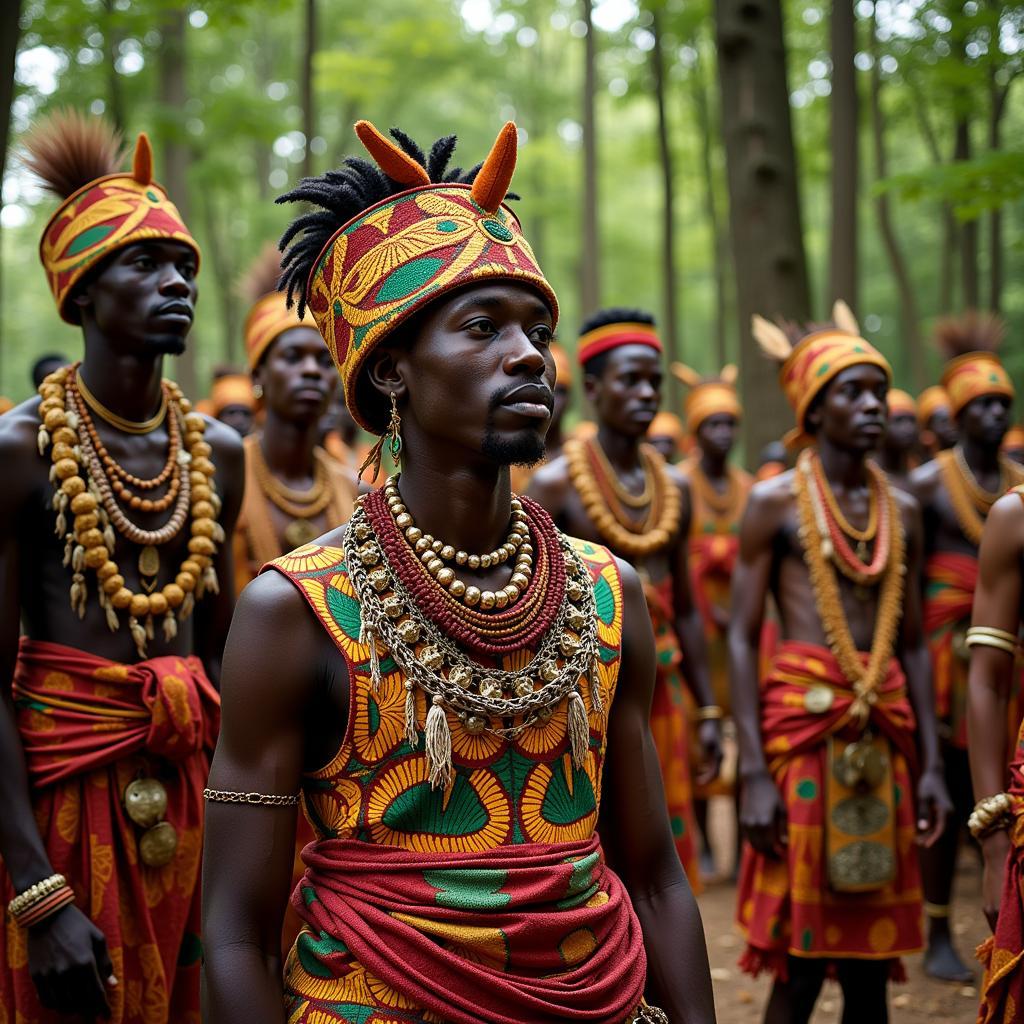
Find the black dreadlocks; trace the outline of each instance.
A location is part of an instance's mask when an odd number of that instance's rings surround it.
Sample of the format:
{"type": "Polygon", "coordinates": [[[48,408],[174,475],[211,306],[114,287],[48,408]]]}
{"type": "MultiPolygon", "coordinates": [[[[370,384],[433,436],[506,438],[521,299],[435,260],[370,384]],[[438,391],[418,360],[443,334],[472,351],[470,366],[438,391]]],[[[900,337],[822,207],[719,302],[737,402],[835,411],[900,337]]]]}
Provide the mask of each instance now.
{"type": "MultiPolygon", "coordinates": [[[[276,203],[305,202],[321,208],[296,218],[280,238],[279,247],[284,253],[281,260],[282,274],[278,287],[286,291],[289,307],[297,300],[299,316],[303,315],[307,301],[306,286],[315,261],[331,237],[346,223],[374,205],[409,188],[394,180],[369,160],[349,156],[342,167],[318,177],[304,178],[295,189],[279,197],[276,203]]],[[[460,167],[448,168],[458,139],[453,135],[442,137],[433,144],[428,155],[404,132],[394,127],[390,133],[402,150],[425,168],[431,181],[438,184],[452,182],[472,184],[483,164],[478,164],[466,172],[460,167]]]]}

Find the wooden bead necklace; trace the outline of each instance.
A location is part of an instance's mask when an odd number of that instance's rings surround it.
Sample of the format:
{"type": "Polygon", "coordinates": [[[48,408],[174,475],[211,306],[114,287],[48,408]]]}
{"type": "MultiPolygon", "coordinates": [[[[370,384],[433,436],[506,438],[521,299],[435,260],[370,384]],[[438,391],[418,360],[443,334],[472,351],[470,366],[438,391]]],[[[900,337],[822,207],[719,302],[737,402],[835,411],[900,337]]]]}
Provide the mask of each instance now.
{"type": "Polygon", "coordinates": [[[1008,489],[1024,480],[1024,472],[1005,456],[999,456],[1000,474],[999,490],[992,492],[987,491],[979,485],[959,444],[950,451],[939,452],[936,456],[942,478],[948,492],[959,525],[965,537],[974,545],[980,544],[985,521],[992,505],[1008,489]]]}
{"type": "Polygon", "coordinates": [[[618,510],[602,493],[601,484],[609,485],[609,481],[601,479],[595,464],[588,455],[588,450],[595,443],[571,438],[564,446],[571,481],[579,495],[585,511],[598,533],[615,552],[629,558],[646,558],[667,547],[678,532],[681,514],[681,499],[679,489],[669,475],[665,462],[653,447],[644,444],[639,447],[653,474],[652,510],[658,508],[657,520],[641,533],[636,532],[637,524],[618,510]]]}
{"type": "Polygon", "coordinates": [[[270,502],[293,520],[285,529],[283,535],[285,542],[294,547],[311,542],[319,532],[311,521],[326,511],[334,497],[324,454],[314,449],[314,482],[310,489],[302,491],[286,487],[272,473],[264,458],[261,445],[258,439],[253,442],[250,452],[252,469],[258,485],[270,502]]]}
{"type": "Polygon", "coordinates": [[[725,492],[719,492],[713,485],[697,459],[695,458],[686,463],[684,468],[699,502],[705,506],[715,519],[735,520],[744,502],[744,493],[741,474],[733,466],[726,466],[727,486],[725,492]]]}
{"type": "Polygon", "coordinates": [[[168,405],[175,406],[174,428],[185,431],[184,448],[178,455],[183,470],[178,499],[191,506],[191,534],[186,555],[173,582],[151,593],[136,593],[127,587],[118,563],[112,558],[117,531],[130,542],[143,545],[140,557],[140,574],[155,577],[159,569],[158,544],[166,543],[179,533],[186,518],[172,528],[174,518],[160,530],[145,531],[130,522],[115,502],[110,482],[77,409],[73,393],[77,364],[54,371],[40,386],[38,445],[41,455],[50,447],[51,479],[55,486],[56,534],[66,539],[65,564],[72,568],[71,607],[82,619],[87,601],[86,569],[94,571],[99,585],[98,598],[112,632],[120,628],[119,612],[128,613],[128,626],[140,658],[145,658],[147,641],[154,637],[153,617],[163,616],[163,632],[167,643],[177,634],[177,620],[186,618],[206,589],[216,592],[218,583],[212,559],[225,535],[216,519],[221,504],[213,483],[214,470],[210,445],[203,439],[205,419],[190,410],[190,405],[174,382],[162,382],[168,405]],[[68,513],[73,517],[71,530],[66,529],[68,513]]]}
{"type": "Polygon", "coordinates": [[[598,475],[606,481],[619,502],[629,508],[640,509],[650,506],[654,498],[655,474],[648,453],[642,449],[640,453],[641,468],[643,472],[644,484],[642,491],[637,495],[626,488],[622,483],[599,443],[595,443],[589,446],[589,453],[598,466],[598,475]]]}

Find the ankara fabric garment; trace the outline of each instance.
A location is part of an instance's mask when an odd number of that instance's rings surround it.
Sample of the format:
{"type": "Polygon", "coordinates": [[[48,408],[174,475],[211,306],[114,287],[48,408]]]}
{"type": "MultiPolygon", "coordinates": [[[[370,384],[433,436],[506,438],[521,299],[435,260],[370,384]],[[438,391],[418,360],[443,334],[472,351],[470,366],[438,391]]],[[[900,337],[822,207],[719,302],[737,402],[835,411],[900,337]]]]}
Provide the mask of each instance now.
{"type": "Polygon", "coordinates": [[[893,881],[873,892],[841,893],[831,890],[827,877],[825,799],[827,737],[857,738],[859,729],[851,733],[845,722],[854,694],[829,649],[790,640],[781,645],[761,688],[761,727],[767,761],[786,808],[788,843],[782,859],[772,859],[744,845],[738,893],[738,922],[748,941],[740,966],[754,974],[765,969],[785,978],[787,955],[831,959],[896,959],[921,948],[921,896],[916,845],[913,774],[915,765],[914,735],[916,726],[899,663],[893,658],[871,711],[870,727],[889,741],[893,772],[896,837],[896,873],[893,881]],[[818,714],[805,708],[804,697],[809,687],[826,685],[834,696],[828,711],[818,714]]]}
{"type": "Polygon", "coordinates": [[[671,579],[667,579],[658,585],[646,584],[644,588],[655,638],[656,652],[656,679],[650,718],[650,729],[658,754],[672,831],[677,851],[692,889],[699,893],[701,886],[696,839],[697,829],[694,813],[690,749],[691,742],[682,665],[682,654],[675,626],[671,579]]]}
{"type": "MultiPolygon", "coordinates": [[[[622,591],[616,562],[606,549],[576,540],[575,546],[594,578],[600,648],[598,680],[606,713],[593,710],[588,685],[582,689],[590,723],[590,755],[582,769],[574,768],[566,740],[566,706],[558,707],[548,724],[529,727],[513,738],[467,733],[449,712],[455,773],[447,789],[430,789],[422,729],[427,709],[422,691],[414,690],[420,734],[415,748],[404,737],[405,680],[390,657],[381,657],[381,689],[372,689],[368,647],[360,642],[360,608],[340,548],[305,546],[271,564],[299,589],[345,659],[351,684],[347,735],[332,762],[303,779],[303,807],[318,839],[302,853],[308,869],[292,900],[306,924],[287,960],[285,992],[288,1024],[464,1022],[555,1021],[585,1010],[583,1019],[618,1024],[640,1002],[646,965],[635,916],[614,875],[603,865],[596,833],[607,716],[617,684],[621,644],[622,591]],[[480,991],[489,993],[485,1003],[473,1002],[480,991]]],[[[507,669],[527,665],[533,652],[522,650],[501,660],[507,669]]]]}
{"type": "MultiPolygon", "coordinates": [[[[219,721],[219,699],[197,658],[167,656],[125,666],[70,647],[22,638],[13,685],[16,716],[31,781],[34,813],[54,871],[65,874],[76,893],[76,904],[104,934],[119,985],[107,989],[114,1024],[195,1024],[199,1023],[200,919],[199,885],[203,819],[203,792],[219,721]],[[171,862],[162,868],[145,867],[138,855],[139,830],[124,813],[121,797],[126,786],[137,777],[157,778],[168,791],[166,819],[177,830],[178,848],[171,862]]],[[[29,972],[25,933],[7,919],[0,941],[0,1020],[5,1024],[53,1024],[67,1019],[40,1008],[29,972]]],[[[9,877],[0,866],[0,896],[6,903],[14,894],[9,877]]]]}

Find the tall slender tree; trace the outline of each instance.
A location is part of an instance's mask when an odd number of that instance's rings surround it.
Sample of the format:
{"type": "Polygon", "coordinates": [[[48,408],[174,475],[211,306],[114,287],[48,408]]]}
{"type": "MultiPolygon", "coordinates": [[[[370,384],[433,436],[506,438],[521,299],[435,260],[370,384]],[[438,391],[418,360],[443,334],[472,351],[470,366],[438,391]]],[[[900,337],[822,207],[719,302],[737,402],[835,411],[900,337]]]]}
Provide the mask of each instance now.
{"type": "Polygon", "coordinates": [[[850,0],[832,0],[830,28],[832,72],[831,79],[830,148],[832,161],[831,176],[831,225],[827,304],[829,308],[836,299],[842,299],[858,309],[858,241],[859,107],[855,64],[856,28],[854,5],[850,0]]]}
{"type": "Polygon", "coordinates": [[[302,171],[304,176],[313,176],[313,161],[312,142],[315,135],[316,116],[313,71],[317,35],[316,20],[316,0],[305,0],[303,7],[303,41],[301,77],[302,127],[305,143],[302,171]]]}
{"type": "Polygon", "coordinates": [[[748,408],[744,421],[746,448],[749,454],[780,436],[789,421],[777,383],[775,369],[760,355],[751,333],[751,316],[756,313],[806,319],[811,312],[786,70],[786,52],[780,0],[715,0],[715,9],[721,106],[730,206],[730,229],[737,288],[742,388],[748,408]]]}
{"type": "MultiPolygon", "coordinates": [[[[10,127],[10,118],[15,86],[14,78],[20,26],[21,0],[10,0],[0,6],[0,90],[0,173],[0,184],[2,184],[6,166],[7,146],[10,127]]],[[[2,224],[0,224],[0,298],[2,295],[2,224]]],[[[0,331],[0,360],[5,349],[0,331]]],[[[2,189],[0,189],[0,213],[3,206],[2,189]]],[[[0,379],[3,379],[2,362],[0,362],[0,379]]]]}
{"type": "Polygon", "coordinates": [[[592,0],[581,0],[581,19],[585,27],[584,46],[584,69],[582,98],[583,142],[583,184],[582,243],[580,258],[580,291],[581,315],[585,316],[595,311],[600,305],[600,240],[598,210],[598,186],[596,112],[596,43],[592,12],[592,0]]]}

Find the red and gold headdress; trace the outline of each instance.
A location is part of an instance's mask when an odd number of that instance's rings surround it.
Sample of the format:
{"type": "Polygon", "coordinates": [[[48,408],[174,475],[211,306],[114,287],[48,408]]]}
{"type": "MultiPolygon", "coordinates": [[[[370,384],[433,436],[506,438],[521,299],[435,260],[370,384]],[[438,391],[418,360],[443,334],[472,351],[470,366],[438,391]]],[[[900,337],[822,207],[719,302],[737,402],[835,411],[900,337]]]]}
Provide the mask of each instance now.
{"type": "Polygon", "coordinates": [[[917,404],[912,395],[902,389],[890,388],[887,395],[888,416],[908,415],[917,419],[917,404]]]}
{"type": "Polygon", "coordinates": [[[73,111],[62,111],[39,123],[24,141],[29,154],[26,162],[63,201],[43,231],[39,252],[61,318],[76,325],[80,319],[68,299],[76,284],[105,257],[131,244],[152,239],[167,239],[187,244],[200,259],[199,248],[163,188],[153,180],[152,153],[146,133],[138,135],[131,173],[120,172],[120,138],[101,119],[85,117],[73,111]]]}
{"type": "Polygon", "coordinates": [[[582,334],[579,339],[577,349],[577,360],[583,366],[590,360],[604,353],[623,346],[636,344],[645,345],[660,353],[664,348],[653,324],[640,322],[621,322],[604,324],[582,334]]]}
{"type": "Polygon", "coordinates": [[[227,374],[216,379],[212,384],[209,399],[209,414],[215,418],[219,416],[223,410],[230,406],[240,405],[255,411],[256,405],[252,380],[247,374],[227,374]]]}
{"type": "Polygon", "coordinates": [[[369,355],[403,322],[443,295],[464,286],[498,279],[529,283],[544,296],[557,322],[557,298],[544,276],[513,212],[504,203],[516,163],[517,131],[514,123],[505,124],[473,183],[433,182],[426,168],[376,130],[369,122],[359,121],[354,130],[383,173],[406,189],[364,210],[336,231],[315,261],[305,289],[306,303],[338,366],[349,411],[361,427],[378,434],[384,428],[360,406],[356,385],[369,355]]]}
{"type": "Polygon", "coordinates": [[[834,327],[815,331],[802,338],[794,345],[781,327],[757,315],[752,318],[752,331],[762,350],[771,358],[780,363],[779,380],[785,395],[796,413],[797,427],[783,438],[787,445],[793,447],[810,443],[812,439],[805,429],[805,417],[815,398],[838,374],[852,366],[865,364],[879,367],[891,382],[892,374],[891,366],[882,354],[860,335],[859,326],[848,306],[840,300],[833,307],[834,327]]]}
{"type": "Polygon", "coordinates": [[[935,341],[950,360],[946,365],[941,380],[942,385],[948,393],[951,413],[955,417],[974,399],[988,395],[1002,395],[1012,399],[1016,396],[1012,381],[998,358],[997,352],[1005,334],[1005,323],[997,316],[971,310],[958,317],[943,318],[935,326],[935,341]]]}
{"type": "Polygon", "coordinates": [[[246,319],[243,331],[246,355],[250,370],[256,369],[269,346],[285,331],[298,327],[313,329],[313,324],[301,320],[295,307],[290,308],[285,295],[277,290],[278,279],[280,275],[280,256],[275,246],[267,244],[252,265],[243,282],[243,292],[252,305],[246,319]]]}
{"type": "Polygon", "coordinates": [[[939,385],[934,385],[927,388],[917,397],[917,413],[919,426],[923,429],[927,427],[932,417],[938,412],[944,409],[948,412],[952,411],[949,396],[945,388],[939,385]]]}
{"type": "Polygon", "coordinates": [[[731,364],[725,366],[717,377],[704,378],[696,371],[681,362],[673,362],[670,368],[674,376],[689,389],[684,404],[687,430],[694,435],[705,420],[715,414],[728,414],[740,419],[742,410],[736,388],[737,368],[731,364]]]}

